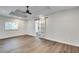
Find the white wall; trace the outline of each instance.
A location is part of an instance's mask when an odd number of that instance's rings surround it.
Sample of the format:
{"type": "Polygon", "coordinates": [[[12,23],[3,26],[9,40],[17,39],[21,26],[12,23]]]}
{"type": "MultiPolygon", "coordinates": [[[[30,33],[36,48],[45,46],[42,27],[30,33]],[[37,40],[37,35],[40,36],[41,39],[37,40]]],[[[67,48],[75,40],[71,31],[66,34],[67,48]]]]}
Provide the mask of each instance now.
{"type": "MultiPolygon", "coordinates": [[[[49,40],[56,41],[68,44],[79,46],[79,8],[74,8],[76,9],[65,10],[54,13],[52,15],[48,16],[47,24],[46,29],[46,34],[45,38],[48,38],[49,40]]],[[[53,11],[53,10],[52,9],[52,11],[53,11]]]]}
{"type": "Polygon", "coordinates": [[[27,34],[30,35],[35,36],[35,23],[33,19],[32,20],[28,20],[27,23],[27,34]]]}
{"type": "Polygon", "coordinates": [[[27,31],[27,21],[16,19],[4,17],[1,16],[0,19],[0,39],[10,37],[21,35],[28,34],[26,33],[27,31]],[[19,29],[14,31],[8,31],[4,29],[5,23],[5,22],[9,22],[7,21],[14,22],[18,22],[19,26],[19,29]]]}

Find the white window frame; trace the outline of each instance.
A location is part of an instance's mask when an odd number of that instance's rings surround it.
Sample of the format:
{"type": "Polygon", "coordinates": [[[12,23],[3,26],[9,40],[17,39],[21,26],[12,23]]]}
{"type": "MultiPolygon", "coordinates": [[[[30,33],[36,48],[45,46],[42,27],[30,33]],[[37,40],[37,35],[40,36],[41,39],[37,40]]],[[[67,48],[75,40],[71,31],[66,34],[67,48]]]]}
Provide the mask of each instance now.
{"type": "Polygon", "coordinates": [[[14,22],[5,22],[5,30],[18,30],[18,23],[14,22]]]}

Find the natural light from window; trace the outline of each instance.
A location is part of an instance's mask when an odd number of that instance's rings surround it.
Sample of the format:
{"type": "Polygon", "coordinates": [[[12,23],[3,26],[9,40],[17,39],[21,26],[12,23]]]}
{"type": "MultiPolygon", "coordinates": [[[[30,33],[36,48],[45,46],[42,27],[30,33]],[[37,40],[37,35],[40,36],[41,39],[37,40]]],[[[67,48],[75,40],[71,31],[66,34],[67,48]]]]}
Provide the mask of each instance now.
{"type": "Polygon", "coordinates": [[[18,28],[18,24],[14,22],[5,22],[5,30],[17,30],[18,28]]]}

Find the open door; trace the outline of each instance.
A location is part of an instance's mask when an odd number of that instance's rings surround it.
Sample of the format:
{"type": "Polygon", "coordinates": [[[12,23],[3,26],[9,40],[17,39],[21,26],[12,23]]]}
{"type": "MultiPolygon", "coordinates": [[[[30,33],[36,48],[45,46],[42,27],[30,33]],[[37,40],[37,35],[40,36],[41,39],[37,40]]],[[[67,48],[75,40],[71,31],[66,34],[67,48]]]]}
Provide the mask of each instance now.
{"type": "Polygon", "coordinates": [[[43,38],[45,36],[46,30],[46,17],[39,17],[39,18],[35,20],[35,32],[37,37],[39,38],[43,38]]]}

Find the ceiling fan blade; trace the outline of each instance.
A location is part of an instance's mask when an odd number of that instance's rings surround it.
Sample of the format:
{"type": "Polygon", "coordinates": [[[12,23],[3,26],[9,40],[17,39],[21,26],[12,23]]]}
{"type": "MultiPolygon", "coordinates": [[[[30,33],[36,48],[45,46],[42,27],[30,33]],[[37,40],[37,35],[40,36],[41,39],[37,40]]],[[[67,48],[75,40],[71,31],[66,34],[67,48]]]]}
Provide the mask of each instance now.
{"type": "Polygon", "coordinates": [[[33,14],[29,12],[30,16],[31,15],[33,14]]]}

